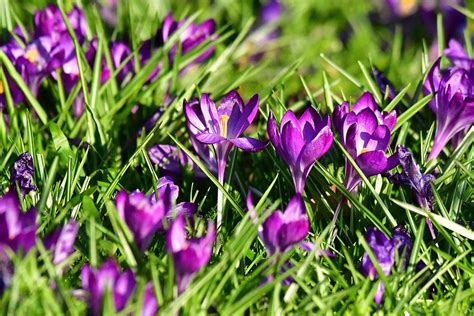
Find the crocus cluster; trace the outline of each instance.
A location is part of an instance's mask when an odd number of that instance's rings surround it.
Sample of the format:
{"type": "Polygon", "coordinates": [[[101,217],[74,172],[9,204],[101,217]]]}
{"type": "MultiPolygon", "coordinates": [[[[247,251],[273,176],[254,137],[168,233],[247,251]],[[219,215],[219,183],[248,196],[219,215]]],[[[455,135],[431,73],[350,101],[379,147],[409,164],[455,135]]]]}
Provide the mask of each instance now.
{"type": "Polygon", "coordinates": [[[295,115],[291,110],[287,111],[281,119],[280,128],[278,129],[272,114],[268,121],[268,135],[279,156],[283,159],[288,166],[293,179],[296,193],[302,194],[304,190],[306,179],[315,161],[322,157],[332,146],[333,136],[331,129],[330,118],[326,114],[322,119],[319,115],[313,108],[308,107],[298,120],[295,115]]]}
{"type": "MultiPolygon", "coordinates": [[[[340,137],[341,143],[355,161],[358,166],[367,177],[382,174],[396,167],[398,163],[398,159],[396,153],[388,158],[385,153],[390,143],[391,132],[395,125],[397,119],[395,110],[389,113],[385,112],[380,112],[376,103],[373,97],[369,92],[365,92],[359,99],[350,109],[348,101],[335,108],[333,115],[333,119],[336,130],[340,137]]],[[[354,191],[361,182],[361,178],[348,160],[346,158],[345,169],[345,185],[349,192],[354,191]]]]}
{"type": "MultiPolygon", "coordinates": [[[[93,315],[100,315],[103,308],[104,300],[104,295],[108,294],[112,301],[113,307],[116,312],[122,311],[126,306],[136,287],[136,281],[133,273],[129,268],[122,272],[116,262],[112,259],[108,259],[99,268],[95,268],[88,265],[84,265],[81,272],[82,286],[83,290],[87,293],[89,306],[90,310],[93,315]]],[[[156,315],[158,307],[153,291],[153,287],[152,283],[148,283],[145,287],[144,299],[140,314],[142,316],[149,316],[156,315]]]]}
{"type": "Polygon", "coordinates": [[[198,271],[208,263],[212,254],[212,249],[215,237],[215,228],[213,223],[209,221],[207,235],[199,238],[194,238],[188,239],[186,231],[186,222],[184,216],[179,215],[171,224],[166,237],[166,248],[173,258],[178,289],[178,293],[182,293],[198,271]]]}
{"type": "MultiPolygon", "coordinates": [[[[34,31],[29,34],[24,34],[17,28],[16,33],[20,39],[27,43],[21,45],[13,39],[1,48],[13,64],[25,83],[26,83],[33,95],[36,96],[42,81],[46,78],[51,75],[55,76],[57,69],[61,69],[66,74],[74,67],[75,63],[74,45],[70,37],[65,23],[58,8],[53,5],[49,5],[44,8],[46,9],[35,12],[34,19],[34,31]]],[[[75,7],[66,15],[78,40],[82,44],[85,39],[87,26],[82,12],[76,5],[75,7]]],[[[14,104],[17,104],[23,101],[23,94],[13,80],[7,74],[7,81],[14,104]]],[[[6,101],[4,96],[5,84],[1,82],[0,95],[0,103],[4,106],[6,101]]]]}
{"type": "MultiPolygon", "coordinates": [[[[22,34],[18,27],[15,32],[22,41],[31,38],[24,48],[13,39],[1,48],[13,64],[35,97],[36,96],[42,81],[50,76],[55,80],[59,79],[57,70],[60,70],[61,81],[67,95],[72,94],[80,79],[80,73],[74,45],[60,11],[56,6],[51,4],[36,12],[34,18],[34,31],[29,34],[22,34]]],[[[125,63],[126,59],[131,55],[131,50],[125,42],[112,41],[109,48],[112,65],[107,64],[104,56],[102,59],[101,84],[112,78],[112,73],[117,71],[115,78],[120,85],[135,73],[135,61],[132,57],[125,63]]],[[[75,5],[67,16],[79,45],[84,46],[86,61],[92,68],[99,43],[95,37],[87,41],[87,24],[82,10],[75,5]]],[[[214,39],[215,25],[214,20],[208,20],[200,24],[191,23],[181,34],[180,39],[182,47],[181,55],[186,54],[206,41],[214,39]]],[[[170,13],[165,19],[161,29],[155,38],[145,41],[139,51],[139,61],[142,66],[148,62],[154,50],[160,47],[169,39],[172,34],[184,24],[186,20],[174,21],[170,13]]],[[[7,74],[7,83],[0,82],[0,110],[4,110],[6,104],[5,93],[6,86],[8,86],[15,104],[21,103],[24,98],[23,94],[11,77],[7,74]]],[[[73,111],[76,116],[80,116],[84,109],[84,98],[82,89],[76,95],[73,102],[73,111]]],[[[215,48],[211,47],[191,62],[187,67],[205,61],[213,52],[215,48]]],[[[150,75],[149,80],[154,79],[162,67],[162,63],[159,64],[150,75]]],[[[174,62],[177,46],[175,44],[169,55],[170,63],[174,62]]]]}
{"type": "Polygon", "coordinates": [[[430,70],[424,83],[424,89],[426,94],[433,94],[433,98],[430,101],[429,106],[436,116],[436,130],[432,149],[428,158],[429,160],[437,158],[449,141],[453,142],[454,147],[458,144],[464,135],[465,131],[474,123],[474,62],[469,57],[460,44],[452,39],[444,53],[452,62],[452,66],[441,71],[441,58],[436,61],[430,70]]]}
{"type": "MultiPolygon", "coordinates": [[[[208,94],[202,94],[201,100],[194,99],[189,102],[184,100],[184,111],[187,122],[188,130],[192,136],[199,142],[213,146],[216,154],[218,180],[222,184],[224,183],[225,171],[229,154],[234,146],[246,151],[253,152],[259,151],[265,148],[266,143],[250,137],[240,136],[252,123],[258,111],[259,101],[258,95],[254,95],[245,105],[237,91],[232,91],[224,96],[218,109],[208,94]]],[[[218,197],[218,213],[217,226],[219,230],[222,221],[222,194],[219,190],[218,197]]]]}
{"type": "Polygon", "coordinates": [[[149,197],[138,190],[128,195],[125,191],[121,191],[117,194],[115,202],[118,214],[125,222],[133,235],[135,242],[140,250],[145,251],[148,247],[154,235],[158,230],[163,230],[163,220],[170,220],[178,215],[184,215],[191,217],[196,210],[196,205],[188,202],[183,202],[176,204],[179,192],[179,187],[169,178],[160,178],[157,189],[158,198],[153,192],[149,197]]]}
{"type": "MultiPolygon", "coordinates": [[[[408,260],[411,254],[412,245],[412,241],[409,235],[403,227],[404,226],[398,226],[394,228],[391,239],[388,239],[381,231],[374,227],[368,229],[365,235],[365,238],[379,265],[383,273],[387,276],[391,274],[394,267],[398,267],[397,263],[400,262],[403,269],[405,269],[408,263],[408,260]]],[[[367,253],[363,255],[361,268],[362,272],[372,280],[376,279],[378,274],[374,264],[367,253]]],[[[381,304],[384,292],[384,286],[381,282],[375,295],[375,303],[381,304]]]]}

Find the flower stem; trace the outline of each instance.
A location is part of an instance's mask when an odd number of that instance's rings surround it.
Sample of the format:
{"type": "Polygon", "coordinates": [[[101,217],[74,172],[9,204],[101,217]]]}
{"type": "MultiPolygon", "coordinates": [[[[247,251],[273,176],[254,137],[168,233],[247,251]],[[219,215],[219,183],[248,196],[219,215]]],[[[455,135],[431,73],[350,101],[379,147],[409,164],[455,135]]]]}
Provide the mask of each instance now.
{"type": "MultiPolygon", "coordinates": [[[[217,194],[217,232],[219,232],[221,228],[223,217],[224,201],[225,203],[224,198],[223,191],[219,189],[217,194]]],[[[221,185],[224,186],[225,173],[226,165],[226,161],[221,161],[218,165],[218,180],[221,185]]]]}

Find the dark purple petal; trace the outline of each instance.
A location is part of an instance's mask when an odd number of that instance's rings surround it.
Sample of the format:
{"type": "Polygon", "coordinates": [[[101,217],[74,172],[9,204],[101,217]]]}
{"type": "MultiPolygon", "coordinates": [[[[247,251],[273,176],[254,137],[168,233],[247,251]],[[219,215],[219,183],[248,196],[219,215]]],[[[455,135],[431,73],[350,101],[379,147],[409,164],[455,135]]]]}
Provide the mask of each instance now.
{"type": "Polygon", "coordinates": [[[33,183],[34,172],[34,168],[32,156],[28,152],[22,153],[14,163],[11,174],[11,183],[14,188],[18,185],[23,195],[25,195],[32,191],[36,191],[36,187],[33,183]]]}
{"type": "Polygon", "coordinates": [[[361,154],[356,158],[356,162],[359,167],[364,173],[368,177],[375,175],[380,174],[387,171],[387,159],[385,155],[384,151],[379,150],[375,151],[367,152],[361,154]]]}

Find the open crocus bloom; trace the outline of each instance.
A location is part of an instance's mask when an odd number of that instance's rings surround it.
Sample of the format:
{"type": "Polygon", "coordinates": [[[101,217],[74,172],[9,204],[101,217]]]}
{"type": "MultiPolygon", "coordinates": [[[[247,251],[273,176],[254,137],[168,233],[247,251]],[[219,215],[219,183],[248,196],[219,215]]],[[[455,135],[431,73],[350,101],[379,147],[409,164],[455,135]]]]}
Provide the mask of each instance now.
{"type": "Polygon", "coordinates": [[[306,179],[314,163],[329,150],[333,142],[333,135],[330,126],[330,120],[328,114],[322,118],[313,108],[308,107],[298,120],[295,115],[291,110],[287,111],[282,118],[279,130],[272,115],[268,121],[268,131],[269,137],[277,152],[289,167],[293,180],[296,192],[302,194],[304,190],[306,179]]]}
{"type": "MultiPolygon", "coordinates": [[[[191,135],[191,140],[194,136],[197,141],[203,144],[209,144],[213,145],[216,155],[218,181],[224,185],[225,171],[227,162],[231,149],[235,146],[246,151],[255,152],[264,149],[267,143],[258,140],[250,137],[244,137],[240,135],[251,125],[258,111],[259,101],[258,95],[254,95],[245,106],[239,94],[235,91],[230,91],[222,100],[218,109],[207,93],[203,94],[200,101],[194,100],[190,102],[184,101],[184,110],[187,122],[188,130],[191,135]]],[[[223,200],[222,193],[219,189],[218,194],[217,227],[220,228],[223,216],[223,200]]]]}
{"type": "Polygon", "coordinates": [[[178,292],[181,294],[197,272],[209,262],[212,252],[212,248],[215,237],[215,228],[213,223],[209,221],[207,235],[203,237],[188,239],[186,234],[185,221],[183,216],[179,216],[172,223],[166,237],[166,246],[173,258],[176,274],[178,286],[178,292]]]}
{"type": "MultiPolygon", "coordinates": [[[[394,228],[392,238],[388,239],[381,231],[374,227],[369,228],[365,234],[365,238],[383,272],[386,276],[390,275],[394,266],[396,266],[397,260],[403,260],[403,267],[405,269],[411,254],[412,244],[411,238],[403,227],[400,225],[394,228]]],[[[377,272],[374,264],[367,253],[365,253],[362,259],[361,269],[364,275],[368,276],[372,280],[377,279],[377,272]]],[[[377,304],[380,304],[382,300],[384,292],[384,286],[381,282],[375,295],[375,300],[377,304]]]]}
{"type": "Polygon", "coordinates": [[[83,266],[81,273],[82,285],[83,289],[89,293],[89,305],[92,310],[92,315],[101,315],[101,309],[103,302],[103,297],[106,291],[110,293],[113,300],[114,306],[117,312],[121,311],[126,305],[135,288],[136,284],[135,278],[132,271],[128,269],[121,273],[117,264],[111,259],[110,259],[103,263],[101,267],[97,269],[91,267],[87,264],[83,266]]]}
{"type": "Polygon", "coordinates": [[[234,145],[246,151],[258,151],[263,149],[267,143],[248,137],[241,137],[241,135],[250,125],[253,121],[258,111],[259,99],[258,95],[254,95],[245,106],[237,91],[231,91],[223,98],[218,109],[208,94],[203,94],[200,103],[196,100],[189,103],[185,101],[184,105],[186,117],[190,124],[197,133],[195,136],[198,141],[207,144],[221,145],[224,153],[229,151],[234,145]]]}
{"type": "MultiPolygon", "coordinates": [[[[396,111],[382,113],[378,110],[377,105],[373,97],[369,92],[365,92],[353,106],[350,112],[349,105],[346,101],[334,110],[333,117],[335,127],[340,136],[342,144],[357,164],[367,177],[384,173],[394,168],[398,163],[398,159],[396,154],[386,158],[385,152],[390,144],[391,131],[396,124],[396,111]]],[[[349,191],[353,191],[361,181],[360,177],[350,163],[346,159],[345,172],[345,186],[349,191]]]]}
{"type": "Polygon", "coordinates": [[[453,145],[457,145],[467,129],[474,123],[474,63],[463,50],[459,43],[450,40],[450,46],[445,52],[455,65],[442,71],[440,68],[441,59],[437,60],[430,70],[424,83],[424,89],[426,94],[435,94],[429,104],[430,109],[436,114],[436,130],[432,149],[428,159],[435,159],[450,140],[454,141],[453,145]]]}

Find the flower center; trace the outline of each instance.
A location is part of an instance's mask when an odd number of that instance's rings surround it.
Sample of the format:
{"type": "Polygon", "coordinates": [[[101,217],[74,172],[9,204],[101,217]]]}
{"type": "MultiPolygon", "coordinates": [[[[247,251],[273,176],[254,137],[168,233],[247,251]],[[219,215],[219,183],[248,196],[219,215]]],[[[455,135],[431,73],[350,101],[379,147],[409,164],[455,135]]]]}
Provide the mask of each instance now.
{"type": "Polygon", "coordinates": [[[33,49],[28,50],[24,56],[25,58],[31,62],[31,63],[36,64],[36,63],[38,56],[38,50],[35,48],[31,48],[33,49]]]}
{"type": "Polygon", "coordinates": [[[370,151],[368,150],[370,149],[365,148],[362,148],[361,152],[360,150],[360,154],[362,154],[370,151]]]}
{"type": "Polygon", "coordinates": [[[224,114],[225,115],[221,115],[219,121],[220,132],[220,136],[224,137],[225,139],[227,136],[227,125],[229,118],[229,116],[224,114]]]}
{"type": "Polygon", "coordinates": [[[0,95],[4,93],[4,88],[3,83],[0,79],[0,95]]]}

